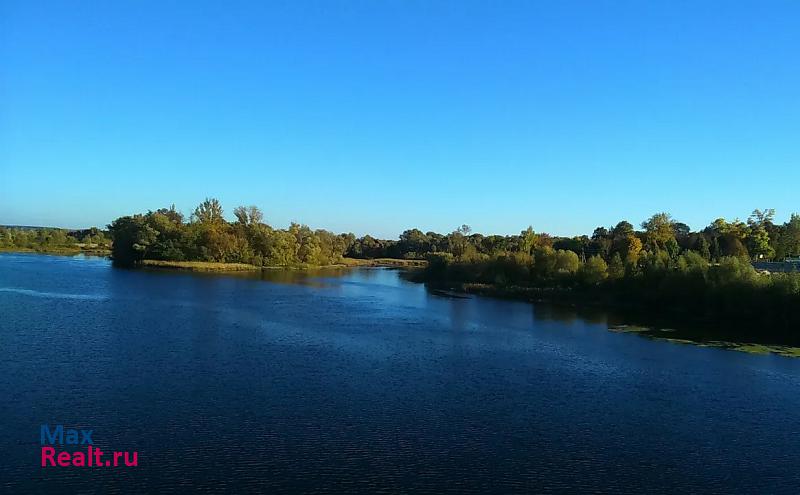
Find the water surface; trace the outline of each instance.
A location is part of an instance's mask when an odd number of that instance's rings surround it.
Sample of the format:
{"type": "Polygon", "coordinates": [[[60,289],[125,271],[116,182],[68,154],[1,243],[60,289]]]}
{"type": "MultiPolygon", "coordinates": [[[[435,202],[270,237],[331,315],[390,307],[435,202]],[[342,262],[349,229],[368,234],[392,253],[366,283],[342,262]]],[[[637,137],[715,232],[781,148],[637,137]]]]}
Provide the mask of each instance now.
{"type": "Polygon", "coordinates": [[[602,315],[586,320],[566,311],[494,299],[440,297],[386,269],[227,276],[115,269],[104,259],[2,254],[0,264],[0,492],[178,493],[186,490],[243,492],[497,493],[520,492],[669,493],[798,493],[800,360],[680,345],[610,332],[602,315]],[[100,448],[139,451],[139,468],[39,468],[39,425],[44,423],[90,427],[100,448]]]}

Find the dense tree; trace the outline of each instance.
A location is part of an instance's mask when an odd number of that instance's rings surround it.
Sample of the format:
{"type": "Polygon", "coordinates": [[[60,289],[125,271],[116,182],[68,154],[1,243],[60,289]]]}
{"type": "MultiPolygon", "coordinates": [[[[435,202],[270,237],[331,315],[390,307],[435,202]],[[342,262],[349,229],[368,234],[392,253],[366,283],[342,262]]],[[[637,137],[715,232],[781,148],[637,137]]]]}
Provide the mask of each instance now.
{"type": "Polygon", "coordinates": [[[612,229],[611,234],[613,239],[625,238],[635,233],[633,225],[627,221],[621,221],[612,229]]]}
{"type": "MultiPolygon", "coordinates": [[[[719,218],[702,231],[692,233],[687,225],[674,221],[668,213],[657,213],[641,224],[643,231],[637,231],[630,222],[624,220],[609,228],[599,226],[590,236],[558,237],[536,232],[531,225],[517,235],[482,235],[463,225],[447,235],[412,228],[404,231],[397,240],[378,239],[368,235],[357,238],[352,234],[336,234],[294,223],[286,230],[274,229],[263,222],[263,213],[255,206],[240,206],[233,210],[234,222],[225,221],[222,206],[216,199],[208,198],[195,209],[188,224],[174,207],[120,219],[111,226],[110,233],[120,242],[113,255],[123,263],[134,263],[147,257],[170,260],[238,261],[262,265],[328,264],[338,262],[344,256],[359,258],[393,258],[428,259],[445,252],[458,262],[485,263],[503,259],[503,268],[496,271],[501,278],[519,278],[524,271],[534,278],[554,279],[564,274],[584,273],[584,267],[594,256],[605,262],[607,279],[612,280],[673,269],[686,262],[688,252],[708,262],[717,262],[725,257],[779,258],[800,254],[800,216],[794,214],[786,224],[774,225],[774,210],[755,210],[745,223],[738,220],[731,222],[719,218]],[[530,259],[530,266],[522,267],[523,259],[530,259]]],[[[40,234],[33,242],[41,244],[64,242],[56,233],[40,234]]],[[[101,231],[80,234],[88,242],[104,239],[101,231]]]]}
{"type": "Polygon", "coordinates": [[[117,264],[134,265],[145,259],[168,260],[199,260],[204,261],[250,263],[258,266],[323,265],[338,263],[348,248],[354,244],[354,235],[339,236],[324,230],[313,231],[305,225],[293,224],[286,230],[274,229],[263,223],[263,213],[255,206],[241,206],[234,209],[235,222],[230,223],[224,220],[222,205],[216,199],[208,198],[195,209],[190,224],[183,223],[183,217],[172,208],[117,219],[108,227],[113,239],[112,257],[117,264]]]}
{"type": "Polygon", "coordinates": [[[223,223],[224,219],[222,206],[218,200],[214,198],[206,198],[195,210],[193,216],[198,222],[207,224],[216,223],[223,223]]]}
{"type": "Polygon", "coordinates": [[[778,245],[778,252],[777,254],[779,258],[788,257],[796,257],[800,256],[800,215],[796,214],[792,214],[790,219],[784,227],[778,245]]]}
{"type": "Polygon", "coordinates": [[[773,209],[768,209],[763,211],[756,209],[752,213],[748,220],[748,242],[747,246],[750,254],[757,258],[761,258],[772,259],[775,254],[775,250],[771,244],[769,233],[767,229],[772,222],[775,213],[773,209]]]}
{"type": "Polygon", "coordinates": [[[625,276],[626,270],[625,266],[619,253],[615,253],[608,264],[608,277],[613,280],[618,280],[625,276]]]}
{"type": "Polygon", "coordinates": [[[421,253],[426,253],[431,251],[431,245],[429,239],[423,232],[418,229],[410,229],[403,232],[400,236],[400,248],[404,255],[403,257],[412,258],[416,258],[421,256],[421,253]]]}
{"type": "Polygon", "coordinates": [[[109,228],[113,240],[112,257],[117,264],[128,266],[136,264],[146,258],[153,243],[157,240],[158,232],[149,226],[143,215],[137,215],[121,217],[113,221],[109,228]]]}
{"type": "Polygon", "coordinates": [[[81,251],[92,252],[102,252],[108,250],[110,246],[110,240],[105,232],[97,228],[92,228],[81,230],[72,230],[53,228],[23,227],[0,227],[0,250],[76,253],[81,251]]]}
{"type": "Polygon", "coordinates": [[[604,227],[598,227],[593,232],[591,238],[591,242],[589,246],[589,251],[606,259],[610,256],[613,244],[613,237],[610,231],[604,227]]]}
{"type": "Polygon", "coordinates": [[[665,249],[667,244],[671,240],[675,240],[675,223],[668,213],[659,213],[654,215],[649,219],[642,223],[642,227],[645,231],[645,237],[648,243],[648,247],[654,250],[665,249]]]}
{"type": "Polygon", "coordinates": [[[555,269],[560,274],[573,274],[577,272],[580,267],[580,260],[575,252],[566,250],[557,250],[556,253],[555,269]]]}
{"type": "Polygon", "coordinates": [[[590,285],[596,285],[605,280],[609,277],[608,266],[606,262],[599,256],[591,256],[580,268],[580,273],[583,283],[590,285]]]}
{"type": "Polygon", "coordinates": [[[521,252],[531,254],[534,248],[537,244],[537,237],[531,225],[526,230],[522,231],[520,235],[519,246],[521,252]]]}
{"type": "Polygon", "coordinates": [[[674,236],[677,240],[681,240],[690,236],[691,230],[687,224],[679,222],[673,223],[674,236]]]}

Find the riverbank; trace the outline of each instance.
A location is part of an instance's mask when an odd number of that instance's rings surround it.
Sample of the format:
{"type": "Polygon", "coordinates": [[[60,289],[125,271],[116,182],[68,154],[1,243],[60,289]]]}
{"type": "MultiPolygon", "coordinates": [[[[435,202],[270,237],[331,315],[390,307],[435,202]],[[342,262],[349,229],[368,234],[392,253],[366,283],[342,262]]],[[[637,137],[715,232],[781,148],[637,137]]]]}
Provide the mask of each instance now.
{"type": "Polygon", "coordinates": [[[800,347],[781,345],[771,345],[749,342],[736,342],[716,340],[698,340],[679,336],[681,332],[675,329],[666,328],[641,327],[630,325],[609,326],[609,331],[620,333],[631,333],[656,340],[664,341],[676,344],[685,344],[706,347],[716,348],[753,354],[766,355],[771,354],[794,358],[800,358],[800,347]]]}
{"type": "Polygon", "coordinates": [[[213,272],[222,272],[251,271],[260,270],[260,267],[248,264],[238,263],[205,262],[195,261],[174,261],[152,260],[142,260],[141,266],[149,268],[166,268],[178,270],[213,272]]]}
{"type": "Polygon", "coordinates": [[[191,271],[212,272],[233,272],[267,270],[311,270],[333,268],[372,267],[398,267],[405,268],[424,267],[426,263],[424,260],[409,260],[385,258],[377,259],[361,259],[345,258],[339,263],[328,265],[318,265],[300,264],[288,266],[257,266],[252,264],[215,262],[189,261],[143,260],[140,265],[147,268],[161,268],[191,271]]]}
{"type": "MultiPolygon", "coordinates": [[[[775,314],[764,309],[748,313],[726,310],[710,299],[701,304],[689,306],[668,299],[652,301],[635,292],[606,287],[587,288],[518,286],[478,283],[465,283],[425,280],[425,272],[407,275],[409,280],[425,284],[428,289],[435,294],[452,297],[465,294],[528,302],[553,307],[567,308],[579,315],[587,315],[600,310],[609,314],[609,330],[636,334],[644,337],[684,344],[691,344],[707,347],[714,347],[759,354],[775,354],[791,357],[800,357],[800,340],[792,331],[786,319],[776,320],[775,314]]],[[[758,309],[759,303],[754,301],[752,305],[758,309]]]]}
{"type": "Polygon", "coordinates": [[[414,268],[424,268],[428,264],[426,260],[407,259],[387,258],[364,259],[348,258],[342,258],[342,266],[355,267],[391,267],[414,268]]]}
{"type": "Polygon", "coordinates": [[[79,246],[77,247],[49,247],[45,248],[41,247],[37,248],[13,247],[0,247],[0,253],[42,254],[72,256],[82,254],[94,256],[109,256],[112,251],[108,249],[88,248],[79,247],[79,246]]]}

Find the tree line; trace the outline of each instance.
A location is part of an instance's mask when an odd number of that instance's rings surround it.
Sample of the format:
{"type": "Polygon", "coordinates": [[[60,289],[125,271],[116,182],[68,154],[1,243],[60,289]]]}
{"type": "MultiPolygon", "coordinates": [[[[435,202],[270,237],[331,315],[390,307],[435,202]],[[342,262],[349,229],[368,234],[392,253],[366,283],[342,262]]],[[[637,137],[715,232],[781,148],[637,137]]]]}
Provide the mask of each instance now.
{"type": "Polygon", "coordinates": [[[367,235],[358,238],[351,233],[338,234],[293,223],[286,229],[274,228],[264,222],[263,213],[255,206],[240,206],[234,209],[234,222],[225,221],[223,208],[217,199],[210,198],[202,202],[187,219],[173,207],[118,218],[107,227],[113,242],[113,259],[120,264],[135,264],[144,259],[179,261],[208,261],[247,263],[259,266],[326,265],[338,263],[344,257],[360,258],[449,259],[460,262],[477,261],[512,255],[552,257],[569,269],[594,257],[606,263],[612,276],[623,271],[635,271],[649,260],[657,260],[662,264],[676,263],[681,254],[694,253],[710,263],[727,257],[770,260],[800,255],[800,215],[794,215],[784,224],[774,224],[774,210],[755,210],[747,221],[717,219],[701,231],[694,232],[665,213],[654,214],[637,231],[631,223],[623,220],[612,227],[598,227],[590,236],[556,237],[536,232],[530,227],[516,235],[485,235],[474,233],[466,224],[447,234],[410,229],[403,232],[397,240],[380,239],[367,235]]]}
{"type": "Polygon", "coordinates": [[[447,234],[410,229],[403,232],[397,240],[380,239],[367,235],[358,238],[351,233],[338,234],[294,223],[286,229],[273,228],[265,222],[262,212],[255,206],[234,208],[234,222],[225,221],[223,208],[218,200],[211,198],[202,202],[187,219],[173,207],[118,218],[111,223],[106,231],[95,228],[80,230],[42,228],[0,227],[0,249],[52,250],[82,248],[108,249],[114,240],[112,256],[119,264],[135,264],[144,259],[176,261],[209,261],[251,263],[258,266],[323,265],[338,263],[344,257],[368,259],[373,258],[427,259],[465,262],[517,255],[557,259],[560,267],[569,270],[598,256],[605,263],[612,278],[625,271],[635,272],[654,259],[663,265],[677,262],[681,254],[694,253],[711,264],[728,257],[756,260],[777,260],[800,255],[800,215],[795,214],[784,224],[774,223],[774,210],[755,210],[746,221],[717,219],[700,231],[692,232],[688,226],[663,213],[653,215],[637,230],[630,222],[622,221],[611,227],[597,227],[591,235],[557,237],[535,232],[531,226],[516,235],[481,235],[464,225],[447,234]]]}
{"type": "Polygon", "coordinates": [[[355,237],[351,234],[335,234],[322,229],[312,230],[308,226],[292,223],[288,229],[273,228],[264,222],[262,212],[255,206],[241,206],[234,209],[235,222],[225,221],[223,208],[218,200],[210,198],[198,205],[187,220],[174,206],[118,218],[107,227],[113,240],[112,257],[116,264],[129,266],[137,264],[146,259],[173,261],[202,261],[252,264],[256,266],[291,266],[304,265],[321,266],[339,263],[355,237]]]}
{"type": "Polygon", "coordinates": [[[747,222],[718,219],[701,231],[694,232],[665,213],[654,214],[637,230],[627,221],[610,228],[596,228],[591,237],[558,238],[536,233],[530,228],[518,235],[498,239],[464,236],[464,228],[451,238],[459,249],[429,254],[427,267],[417,279],[436,285],[459,286],[463,289],[502,294],[556,299],[573,298],[644,310],[650,314],[678,313],[693,318],[749,325],[745,337],[800,344],[800,315],[795,309],[800,303],[800,273],[765,274],[755,271],[752,262],[800,255],[800,216],[794,215],[783,225],[773,224],[774,212],[755,210],[747,222]],[[496,249],[498,241],[506,244],[496,249]]]}
{"type": "Polygon", "coordinates": [[[106,232],[94,227],[81,230],[73,230],[54,228],[24,227],[10,227],[0,226],[0,250],[14,251],[59,252],[65,253],[85,251],[98,252],[106,252],[110,249],[111,241],[106,232]]]}
{"type": "Polygon", "coordinates": [[[583,260],[596,255],[611,263],[617,255],[620,261],[634,264],[640,254],[664,252],[673,258],[683,252],[694,251],[710,262],[729,256],[767,260],[780,259],[800,255],[800,215],[795,214],[784,224],[774,224],[774,209],[754,211],[747,221],[718,219],[700,231],[692,232],[686,224],[676,221],[668,213],[657,213],[641,224],[641,230],[636,230],[629,221],[621,221],[614,226],[596,228],[592,234],[572,237],[556,237],[543,233],[537,233],[530,227],[517,235],[504,236],[473,233],[466,224],[447,235],[431,232],[424,233],[418,229],[405,230],[397,241],[379,240],[367,235],[356,240],[348,255],[369,258],[387,257],[423,259],[433,253],[448,253],[461,260],[504,253],[525,252],[530,254],[533,247],[551,247],[556,250],[572,251],[583,260]]]}

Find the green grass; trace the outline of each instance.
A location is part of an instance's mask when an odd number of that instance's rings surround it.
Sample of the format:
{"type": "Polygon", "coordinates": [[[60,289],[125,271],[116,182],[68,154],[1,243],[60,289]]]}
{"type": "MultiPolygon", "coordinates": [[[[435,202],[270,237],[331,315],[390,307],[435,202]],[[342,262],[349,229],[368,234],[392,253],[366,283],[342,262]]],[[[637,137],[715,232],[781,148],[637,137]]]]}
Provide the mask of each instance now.
{"type": "Polygon", "coordinates": [[[245,271],[260,270],[260,267],[253,265],[241,263],[206,262],[196,261],[174,261],[152,260],[143,260],[142,265],[146,267],[165,268],[193,271],[201,271],[205,272],[214,271],[228,272],[237,271],[245,271]]]}
{"type": "Polygon", "coordinates": [[[427,261],[425,260],[402,259],[388,258],[364,259],[343,258],[342,260],[342,264],[349,267],[366,266],[374,266],[403,267],[422,267],[427,266],[427,261]]]}
{"type": "Polygon", "coordinates": [[[674,338],[667,335],[675,331],[671,329],[663,329],[634,326],[621,325],[610,327],[609,330],[620,333],[631,333],[640,335],[645,337],[677,344],[688,344],[703,347],[719,348],[732,351],[743,352],[751,354],[766,355],[773,354],[788,357],[800,357],[800,348],[796,347],[780,345],[770,345],[754,343],[721,341],[717,340],[695,340],[684,338],[674,338]]]}
{"type": "Polygon", "coordinates": [[[800,357],[800,348],[787,346],[775,345],[768,345],[749,343],[741,343],[713,342],[710,346],[727,348],[726,349],[754,354],[759,354],[763,355],[774,354],[789,357],[800,357]]]}
{"type": "MultiPolygon", "coordinates": [[[[142,265],[146,267],[180,269],[180,270],[214,272],[248,271],[259,270],[263,268],[254,265],[239,263],[188,261],[143,260],[142,265]]],[[[341,268],[379,266],[409,267],[424,266],[425,260],[406,260],[385,258],[369,260],[364,260],[348,258],[343,258],[341,263],[332,265],[321,266],[302,264],[287,266],[265,266],[263,269],[291,269],[298,270],[332,268],[341,268]]]]}
{"type": "Polygon", "coordinates": [[[62,246],[60,247],[38,247],[34,248],[26,247],[0,247],[0,252],[17,253],[35,253],[44,254],[67,255],[75,255],[83,253],[92,255],[103,256],[110,255],[110,250],[99,248],[83,248],[79,246],[62,246]]]}

